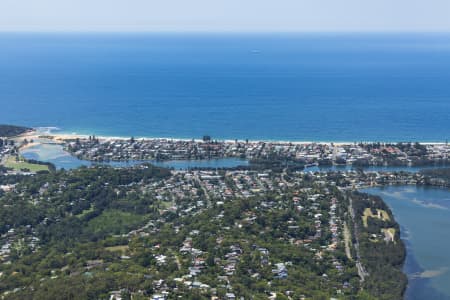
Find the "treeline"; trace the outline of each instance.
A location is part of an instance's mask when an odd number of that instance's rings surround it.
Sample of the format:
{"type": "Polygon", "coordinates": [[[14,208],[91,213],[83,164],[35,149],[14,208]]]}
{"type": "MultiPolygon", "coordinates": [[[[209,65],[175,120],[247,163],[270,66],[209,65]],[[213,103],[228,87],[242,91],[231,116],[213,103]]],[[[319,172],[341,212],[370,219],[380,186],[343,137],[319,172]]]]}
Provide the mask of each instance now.
{"type": "Polygon", "coordinates": [[[362,263],[369,275],[365,279],[363,286],[365,290],[378,299],[402,299],[407,283],[407,277],[402,271],[406,255],[406,250],[403,242],[400,238],[400,228],[394,219],[392,212],[380,197],[357,192],[353,192],[350,196],[353,201],[353,206],[355,213],[355,221],[358,229],[357,238],[359,242],[362,263]],[[371,217],[367,217],[367,225],[363,221],[364,212],[368,207],[375,216],[377,213],[377,209],[386,212],[390,219],[382,219],[371,217]],[[385,241],[380,235],[383,229],[389,228],[395,230],[394,241],[385,241]],[[380,238],[374,241],[373,236],[380,238]]]}
{"type": "Polygon", "coordinates": [[[446,187],[450,187],[450,168],[441,168],[443,169],[438,169],[422,170],[421,173],[425,176],[424,180],[424,184],[429,185],[446,187]]]}
{"type": "MultiPolygon", "coordinates": [[[[54,172],[56,171],[56,167],[53,163],[49,162],[45,162],[33,159],[25,159],[26,162],[32,164],[39,165],[43,165],[48,167],[50,172],[54,172]]],[[[45,170],[44,172],[46,172],[45,170]]]]}
{"type": "Polygon", "coordinates": [[[0,137],[11,137],[19,135],[31,130],[33,130],[31,128],[19,126],[9,125],[1,125],[0,123],[0,137]]]}

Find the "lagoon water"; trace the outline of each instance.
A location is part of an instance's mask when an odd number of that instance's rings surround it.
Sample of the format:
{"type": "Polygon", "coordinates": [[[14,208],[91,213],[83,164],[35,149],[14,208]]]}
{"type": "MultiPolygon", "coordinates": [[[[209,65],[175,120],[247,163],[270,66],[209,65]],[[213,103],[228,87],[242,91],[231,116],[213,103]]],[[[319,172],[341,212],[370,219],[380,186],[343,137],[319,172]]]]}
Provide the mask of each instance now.
{"type": "Polygon", "coordinates": [[[27,148],[21,151],[21,155],[27,159],[33,159],[54,164],[57,169],[63,169],[68,170],[77,168],[82,166],[103,165],[108,165],[114,167],[126,167],[146,163],[150,163],[157,166],[178,170],[184,170],[196,168],[206,168],[210,169],[221,168],[229,168],[241,166],[246,166],[250,163],[246,160],[235,158],[227,158],[204,160],[183,160],[161,161],[147,160],[149,161],[116,161],[96,163],[80,159],[65,151],[61,145],[53,144],[47,144],[43,143],[38,145],[27,148]]]}
{"type": "Polygon", "coordinates": [[[410,186],[390,186],[382,188],[370,188],[362,191],[381,196],[393,211],[396,220],[401,226],[401,235],[407,246],[407,257],[404,270],[410,279],[406,295],[406,300],[450,299],[450,257],[449,253],[450,245],[450,190],[446,189],[410,186]]]}
{"type": "Polygon", "coordinates": [[[74,132],[99,135],[198,138],[207,134],[219,139],[246,139],[337,141],[445,141],[450,135],[450,35],[445,34],[212,34],[27,34],[1,33],[0,38],[0,122],[32,126],[56,126],[68,133],[74,132]]]}

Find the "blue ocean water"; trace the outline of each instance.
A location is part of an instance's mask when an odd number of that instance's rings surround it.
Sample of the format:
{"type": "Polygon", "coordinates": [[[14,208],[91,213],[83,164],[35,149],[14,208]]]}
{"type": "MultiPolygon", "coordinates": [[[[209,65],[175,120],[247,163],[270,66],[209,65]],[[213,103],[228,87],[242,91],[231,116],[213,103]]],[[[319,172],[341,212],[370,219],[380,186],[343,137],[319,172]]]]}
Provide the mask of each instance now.
{"type": "Polygon", "coordinates": [[[1,33],[0,38],[0,122],[34,126],[58,126],[64,131],[100,135],[198,138],[207,134],[219,139],[254,139],[336,141],[418,141],[444,141],[450,137],[450,34],[172,34],[25,34],[1,33]]]}

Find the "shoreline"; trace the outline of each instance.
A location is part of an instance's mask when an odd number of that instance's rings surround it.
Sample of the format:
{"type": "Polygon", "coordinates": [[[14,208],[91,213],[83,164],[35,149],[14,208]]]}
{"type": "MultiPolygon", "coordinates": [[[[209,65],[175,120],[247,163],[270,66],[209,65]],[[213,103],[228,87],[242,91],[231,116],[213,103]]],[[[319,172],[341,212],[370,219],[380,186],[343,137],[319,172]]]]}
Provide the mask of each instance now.
{"type": "MultiPolygon", "coordinates": [[[[404,299],[417,299],[413,296],[419,294],[423,297],[425,296],[423,290],[430,299],[448,299],[449,296],[440,289],[435,287],[431,281],[436,278],[448,273],[448,267],[444,265],[440,267],[428,268],[424,267],[419,261],[416,256],[415,249],[411,242],[410,237],[412,233],[405,223],[398,222],[398,208],[396,213],[392,212],[396,223],[400,226],[400,237],[405,247],[406,255],[403,265],[402,272],[408,276],[408,283],[404,295],[404,299]]],[[[391,201],[401,201],[397,199],[389,201],[385,199],[390,196],[382,194],[376,191],[381,191],[386,188],[397,188],[409,186],[414,186],[415,190],[422,189],[426,189],[430,188],[436,190],[450,191],[448,188],[428,184],[416,185],[407,185],[396,186],[394,185],[385,185],[361,188],[357,191],[379,196],[384,203],[393,211],[393,206],[391,201]]]]}
{"type": "MultiPolygon", "coordinates": [[[[440,153],[446,153],[450,150],[446,144],[430,144],[427,148],[427,153],[415,160],[415,164],[403,151],[406,158],[389,163],[375,153],[363,152],[358,152],[360,148],[370,147],[372,145],[361,146],[350,143],[341,143],[327,142],[322,143],[306,141],[302,142],[274,141],[251,141],[247,144],[241,141],[237,144],[232,140],[219,141],[217,145],[197,139],[145,138],[135,138],[137,144],[130,148],[130,138],[107,136],[98,136],[94,142],[90,141],[88,135],[57,133],[42,129],[32,131],[15,138],[21,152],[25,152],[30,148],[50,145],[61,147],[60,151],[81,161],[92,163],[154,162],[181,162],[206,161],[228,159],[239,159],[258,168],[280,166],[289,157],[292,161],[289,167],[307,170],[333,169],[340,170],[357,168],[392,169],[401,169],[407,171],[413,171],[420,168],[449,166],[450,161],[439,158],[428,158],[429,153],[441,155],[440,153]],[[268,149],[267,153],[284,149],[273,165],[268,164],[266,160],[258,156],[262,149],[268,149]],[[339,161],[336,157],[341,153],[347,155],[344,162],[339,161]],[[358,159],[362,160],[366,159],[365,164],[357,164],[358,159]],[[209,147],[214,147],[212,154],[208,152],[209,147]],[[80,144],[74,141],[79,138],[80,144]],[[162,151],[162,155],[154,154],[162,151]],[[28,140],[27,144],[22,142],[28,140]],[[129,145],[124,147],[124,143],[129,145]]],[[[233,166],[225,165],[225,168],[241,166],[237,164],[233,166]]],[[[396,145],[392,143],[392,147],[398,150],[396,145]]]]}
{"type": "MultiPolygon", "coordinates": [[[[67,140],[77,139],[87,139],[91,136],[94,136],[101,141],[128,140],[132,137],[120,136],[94,135],[71,133],[63,133],[65,132],[56,133],[50,131],[55,130],[59,128],[49,127],[44,127],[48,130],[43,132],[38,129],[40,128],[35,128],[31,131],[18,136],[15,138],[39,139],[40,136],[46,136],[51,137],[56,141],[63,143],[67,140]]],[[[303,145],[307,144],[338,145],[336,146],[357,144],[362,142],[367,144],[376,143],[388,144],[403,143],[409,143],[408,141],[301,141],[297,140],[293,141],[288,140],[256,139],[248,139],[248,143],[263,143],[284,144],[303,145]]],[[[198,138],[188,138],[164,137],[134,136],[134,140],[162,140],[203,142],[203,140],[198,138]]],[[[211,140],[225,143],[246,142],[246,139],[216,139],[212,138],[211,140]]],[[[422,145],[447,145],[447,142],[434,142],[426,141],[428,142],[417,141],[412,143],[418,143],[422,145]]],[[[38,141],[33,144],[39,143],[38,141]]]]}

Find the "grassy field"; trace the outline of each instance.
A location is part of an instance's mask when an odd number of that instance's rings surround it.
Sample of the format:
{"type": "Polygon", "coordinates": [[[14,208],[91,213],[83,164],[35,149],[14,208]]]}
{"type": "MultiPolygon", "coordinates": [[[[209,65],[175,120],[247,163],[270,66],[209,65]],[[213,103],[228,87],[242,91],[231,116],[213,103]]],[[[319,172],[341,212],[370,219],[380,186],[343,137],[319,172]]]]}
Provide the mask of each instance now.
{"type": "Polygon", "coordinates": [[[377,209],[378,214],[380,215],[382,220],[385,221],[389,221],[390,219],[390,218],[387,212],[386,211],[377,209]]]}
{"type": "Polygon", "coordinates": [[[113,252],[121,252],[123,254],[127,253],[126,252],[129,248],[129,246],[127,245],[119,245],[121,246],[116,246],[106,247],[105,250],[113,252]]]}
{"type": "Polygon", "coordinates": [[[98,234],[114,235],[115,234],[125,234],[134,229],[136,229],[144,223],[147,217],[144,215],[140,215],[111,209],[102,212],[102,214],[89,221],[88,225],[86,229],[87,231],[98,234]]]}
{"type": "Polygon", "coordinates": [[[382,229],[382,233],[384,233],[386,237],[390,238],[388,239],[395,243],[395,239],[396,229],[394,228],[389,228],[385,229],[382,229]]]}
{"type": "Polygon", "coordinates": [[[368,221],[368,217],[377,218],[383,221],[389,221],[390,219],[390,218],[387,212],[384,210],[377,209],[377,213],[375,216],[372,212],[371,208],[366,208],[364,211],[362,218],[363,220],[364,227],[366,227],[368,226],[367,219],[368,221]]]}
{"type": "Polygon", "coordinates": [[[49,171],[49,167],[45,165],[33,164],[27,162],[22,158],[18,157],[18,161],[15,156],[10,156],[6,159],[5,166],[5,167],[14,169],[16,171],[20,171],[26,169],[32,172],[45,171],[49,171]]]}

